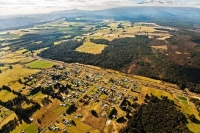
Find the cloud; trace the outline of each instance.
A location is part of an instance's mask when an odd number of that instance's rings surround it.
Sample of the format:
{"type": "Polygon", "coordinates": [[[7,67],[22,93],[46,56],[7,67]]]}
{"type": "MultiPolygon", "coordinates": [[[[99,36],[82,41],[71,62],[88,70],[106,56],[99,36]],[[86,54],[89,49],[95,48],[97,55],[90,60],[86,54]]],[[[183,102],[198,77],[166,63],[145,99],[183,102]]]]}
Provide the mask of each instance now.
{"type": "MultiPolygon", "coordinates": [[[[103,9],[118,7],[127,6],[136,6],[136,3],[138,3],[145,0],[0,0],[0,16],[2,15],[6,15],[25,14],[31,14],[44,13],[48,13],[54,11],[66,10],[73,9],[92,10],[96,10],[103,9]]],[[[199,1],[197,0],[190,0],[188,3],[188,0],[176,0],[177,5],[188,6],[195,6],[200,5],[199,1]]]]}
{"type": "Polygon", "coordinates": [[[21,14],[31,14],[42,13],[46,13],[54,11],[64,10],[73,9],[92,10],[106,9],[109,8],[125,6],[130,6],[134,4],[134,2],[129,0],[1,0],[0,7],[0,15],[21,14]],[[17,11],[16,9],[17,7],[17,11]]]}

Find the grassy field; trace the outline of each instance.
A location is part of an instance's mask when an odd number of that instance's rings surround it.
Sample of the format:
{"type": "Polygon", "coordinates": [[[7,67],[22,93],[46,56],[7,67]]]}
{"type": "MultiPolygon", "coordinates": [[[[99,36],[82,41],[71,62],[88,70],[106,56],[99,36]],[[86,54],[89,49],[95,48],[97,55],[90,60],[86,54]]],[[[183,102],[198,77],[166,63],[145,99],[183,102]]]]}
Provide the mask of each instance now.
{"type": "Polygon", "coordinates": [[[0,67],[0,70],[4,70],[8,68],[9,67],[0,67]]]}
{"type": "Polygon", "coordinates": [[[6,51],[10,49],[10,47],[8,45],[7,47],[1,48],[1,50],[6,51]]]}
{"type": "Polygon", "coordinates": [[[102,44],[96,44],[89,41],[91,40],[87,39],[85,43],[81,46],[76,49],[76,51],[81,52],[95,54],[99,54],[103,51],[101,50],[105,50],[103,49],[107,46],[102,44]]]}
{"type": "Polygon", "coordinates": [[[159,31],[154,28],[156,27],[142,26],[132,26],[132,24],[128,21],[118,21],[114,22],[109,20],[108,25],[111,28],[105,27],[97,29],[91,37],[96,37],[106,39],[110,41],[111,41],[116,38],[134,37],[138,34],[139,35],[146,35],[150,37],[148,38],[153,38],[154,36],[158,37],[159,40],[164,40],[170,37],[171,36],[168,32],[158,33],[155,32],[159,31]],[[118,25],[120,24],[125,28],[118,28],[118,25]]]}
{"type": "Polygon", "coordinates": [[[1,117],[0,118],[0,123],[10,115],[14,112],[12,111],[7,109],[7,108],[0,106],[0,111],[1,109],[0,114],[1,117]]]}
{"type": "Polygon", "coordinates": [[[6,101],[14,99],[16,97],[18,97],[12,93],[7,91],[8,90],[1,90],[0,93],[0,97],[1,101],[6,102],[6,101]]]}
{"type": "Polygon", "coordinates": [[[58,45],[62,43],[62,42],[66,42],[68,40],[62,40],[54,42],[54,45],[58,45]]]}
{"type": "MultiPolygon", "coordinates": [[[[14,113],[10,114],[7,118],[6,116],[6,120],[5,118],[4,120],[0,122],[0,128],[4,125],[8,123],[9,121],[15,119],[13,118],[17,118],[16,114],[14,113]]],[[[18,131],[17,133],[19,133],[18,131]]]]}
{"type": "Polygon", "coordinates": [[[16,52],[16,53],[21,54],[26,51],[28,50],[26,49],[22,49],[17,51],[16,52]]]}
{"type": "Polygon", "coordinates": [[[34,55],[36,55],[49,48],[50,47],[45,47],[47,48],[43,48],[38,50],[34,50],[34,55]]]}
{"type": "Polygon", "coordinates": [[[9,69],[4,72],[0,74],[0,79],[4,79],[5,80],[1,80],[0,85],[0,86],[5,85],[10,85],[18,81],[19,78],[22,78],[31,74],[33,74],[39,72],[39,70],[35,69],[34,70],[32,69],[23,68],[21,65],[13,65],[13,69],[9,69]]]}
{"type": "Polygon", "coordinates": [[[25,128],[25,132],[28,133],[38,133],[38,129],[37,125],[33,124],[31,124],[26,130],[25,128]]]}
{"type": "Polygon", "coordinates": [[[49,68],[53,66],[54,64],[54,63],[41,60],[38,60],[34,61],[30,63],[29,62],[26,66],[32,69],[38,69],[49,68]]]}
{"type": "Polygon", "coordinates": [[[159,97],[157,98],[161,98],[161,96],[166,96],[169,98],[167,99],[173,100],[176,104],[177,102],[177,100],[169,93],[165,91],[152,88],[150,88],[150,91],[153,95],[159,97]]]}
{"type": "Polygon", "coordinates": [[[5,59],[1,59],[1,62],[7,64],[15,64],[21,61],[23,59],[18,58],[12,59],[7,59],[9,58],[5,59]]]}
{"type": "Polygon", "coordinates": [[[28,57],[24,59],[19,62],[19,63],[26,64],[31,62],[37,59],[30,58],[28,57]]]}
{"type": "MultiPolygon", "coordinates": [[[[187,104],[185,102],[181,102],[179,103],[180,107],[180,109],[185,115],[187,117],[192,114],[194,114],[197,119],[200,120],[200,118],[198,114],[199,114],[197,110],[196,109],[195,105],[193,103],[189,103],[189,105],[187,101],[186,100],[187,104]]],[[[188,117],[188,123],[187,125],[189,129],[190,130],[195,133],[199,133],[200,129],[200,124],[192,122],[191,121],[188,117]]],[[[178,97],[180,99],[184,99],[185,101],[185,98],[183,97],[178,97]]]]}
{"type": "Polygon", "coordinates": [[[135,75],[132,77],[140,80],[143,80],[156,83],[161,83],[161,81],[159,80],[157,80],[145,77],[137,75],[135,75]]]}
{"type": "Polygon", "coordinates": [[[6,55],[5,55],[1,57],[0,56],[1,63],[8,64],[16,64],[23,60],[27,59],[28,58],[22,55],[19,55],[15,53],[6,53],[6,55]]]}
{"type": "Polygon", "coordinates": [[[22,124],[20,124],[20,125],[16,127],[17,128],[10,133],[19,133],[23,130],[27,133],[38,133],[38,127],[34,124],[28,124],[23,121],[22,120],[22,124]]]}

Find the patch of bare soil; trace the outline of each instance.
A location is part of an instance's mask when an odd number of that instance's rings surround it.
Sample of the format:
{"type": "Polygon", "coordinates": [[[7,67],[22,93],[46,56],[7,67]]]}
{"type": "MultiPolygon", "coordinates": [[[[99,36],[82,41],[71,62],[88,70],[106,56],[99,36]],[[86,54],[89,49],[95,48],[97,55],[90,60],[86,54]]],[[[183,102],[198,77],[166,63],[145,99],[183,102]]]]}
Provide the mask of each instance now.
{"type": "Polygon", "coordinates": [[[87,117],[84,117],[81,121],[85,123],[86,124],[90,125],[92,127],[100,130],[103,131],[106,123],[106,118],[100,116],[96,117],[89,113],[85,116],[87,117]]]}
{"type": "Polygon", "coordinates": [[[187,63],[191,60],[190,56],[191,58],[190,52],[193,48],[193,47],[197,45],[198,44],[188,41],[182,42],[182,40],[179,44],[175,45],[168,45],[168,51],[167,49],[168,58],[174,62],[180,64],[180,65],[184,65],[189,64],[187,63]]]}

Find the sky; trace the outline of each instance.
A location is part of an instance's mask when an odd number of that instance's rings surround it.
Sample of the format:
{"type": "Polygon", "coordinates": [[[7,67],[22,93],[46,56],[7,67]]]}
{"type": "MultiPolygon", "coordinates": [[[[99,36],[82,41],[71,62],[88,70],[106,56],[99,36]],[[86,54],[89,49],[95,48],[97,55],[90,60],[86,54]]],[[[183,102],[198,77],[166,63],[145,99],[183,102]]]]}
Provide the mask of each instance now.
{"type": "MultiPolygon", "coordinates": [[[[12,15],[25,14],[29,14],[48,13],[54,11],[68,10],[72,9],[91,10],[96,10],[112,8],[126,6],[140,6],[136,4],[143,1],[146,1],[144,0],[0,0],[0,16],[12,15]]],[[[173,0],[177,2],[176,3],[176,4],[172,6],[185,6],[200,7],[200,0],[173,0]]]]}

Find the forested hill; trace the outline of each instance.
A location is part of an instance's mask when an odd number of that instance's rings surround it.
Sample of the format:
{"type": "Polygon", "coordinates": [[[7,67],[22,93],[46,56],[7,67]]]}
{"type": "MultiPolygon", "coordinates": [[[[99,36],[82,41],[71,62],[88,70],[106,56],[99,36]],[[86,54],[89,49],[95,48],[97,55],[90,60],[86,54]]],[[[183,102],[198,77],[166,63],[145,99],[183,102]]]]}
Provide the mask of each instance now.
{"type": "Polygon", "coordinates": [[[81,53],[74,50],[82,44],[82,42],[74,41],[70,41],[63,43],[59,45],[53,46],[46,50],[40,53],[39,56],[56,60],[65,61],[63,62],[73,63],[77,62],[85,64],[93,65],[116,70],[121,70],[132,62],[137,66],[131,69],[136,69],[132,74],[137,74],[157,79],[161,79],[169,82],[176,83],[179,87],[183,89],[187,86],[192,92],[200,93],[200,77],[199,79],[200,72],[200,68],[189,65],[186,66],[180,65],[172,61],[161,53],[153,50],[150,45],[153,40],[145,36],[138,36],[135,38],[127,38],[115,39],[109,42],[109,45],[103,50],[101,54],[96,55],[87,53],[81,53]]]}
{"type": "Polygon", "coordinates": [[[167,132],[172,133],[193,133],[187,128],[186,123],[187,125],[187,120],[185,116],[178,110],[176,108],[172,100],[171,102],[168,98],[163,96],[161,100],[154,96],[150,96],[146,95],[146,97],[145,101],[147,101],[147,104],[143,104],[133,115],[131,119],[129,121],[127,127],[122,130],[121,133],[163,133],[167,132]]]}
{"type": "Polygon", "coordinates": [[[195,28],[195,26],[199,26],[200,24],[199,20],[200,16],[200,9],[196,8],[180,7],[151,7],[143,6],[145,7],[139,6],[140,7],[135,6],[137,7],[123,7],[104,10],[93,11],[71,10],[61,11],[45,14],[34,16],[36,15],[32,15],[13,17],[13,15],[10,19],[8,15],[7,18],[5,18],[0,20],[0,30],[4,30],[13,29],[21,27],[28,27],[32,26],[37,23],[55,20],[61,18],[67,18],[68,21],[72,18],[79,17],[87,17],[99,19],[106,19],[125,20],[129,20],[133,22],[143,22],[141,21],[150,22],[154,22],[161,25],[164,25],[182,28],[195,28]]]}

